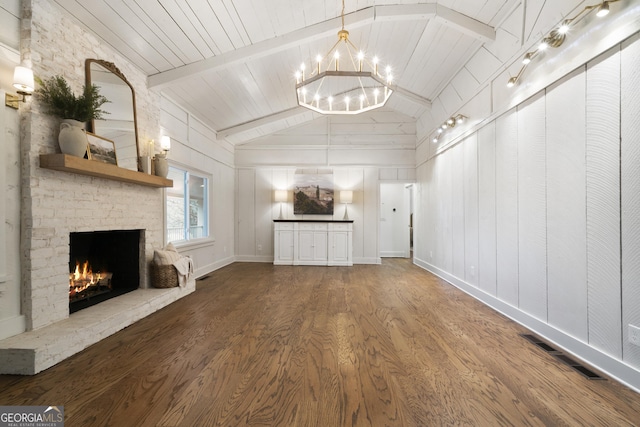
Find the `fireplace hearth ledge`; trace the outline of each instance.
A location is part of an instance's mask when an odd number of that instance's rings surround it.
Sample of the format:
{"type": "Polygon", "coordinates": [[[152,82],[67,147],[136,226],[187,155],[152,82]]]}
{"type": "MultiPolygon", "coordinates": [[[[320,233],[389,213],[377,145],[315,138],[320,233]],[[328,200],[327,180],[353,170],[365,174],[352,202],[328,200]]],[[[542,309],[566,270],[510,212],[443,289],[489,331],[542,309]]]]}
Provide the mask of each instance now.
{"type": "Polygon", "coordinates": [[[139,289],[90,307],[72,314],[66,319],[45,327],[0,340],[0,374],[34,375],[52,366],[166,306],[195,291],[195,280],[191,279],[184,288],[154,289],[139,289]]]}

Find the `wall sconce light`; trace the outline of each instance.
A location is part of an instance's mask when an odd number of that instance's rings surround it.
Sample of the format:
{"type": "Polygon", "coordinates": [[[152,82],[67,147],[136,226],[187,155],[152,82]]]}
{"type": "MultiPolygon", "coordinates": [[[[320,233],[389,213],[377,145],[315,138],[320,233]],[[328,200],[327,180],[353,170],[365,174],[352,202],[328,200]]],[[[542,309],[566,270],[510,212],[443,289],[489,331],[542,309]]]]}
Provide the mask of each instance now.
{"type": "Polygon", "coordinates": [[[286,190],[275,190],[274,195],[274,197],[275,201],[280,203],[280,211],[278,219],[284,219],[283,217],[282,208],[282,204],[283,202],[287,202],[288,196],[288,191],[286,190]]]}
{"type": "Polygon", "coordinates": [[[452,116],[448,119],[440,126],[436,129],[435,134],[432,139],[432,143],[437,143],[447,129],[453,128],[457,125],[463,123],[467,116],[460,114],[452,116]]]}
{"type": "Polygon", "coordinates": [[[160,143],[160,147],[166,156],[171,147],[171,140],[170,136],[164,134],[161,138],[160,143]]]}
{"type": "Polygon", "coordinates": [[[349,220],[347,208],[347,205],[352,203],[353,201],[353,191],[349,190],[341,190],[339,194],[341,203],[345,204],[345,211],[344,215],[343,220],[349,220]]]}
{"type": "Polygon", "coordinates": [[[26,102],[26,97],[32,95],[35,85],[33,72],[30,68],[22,66],[16,66],[14,70],[13,86],[17,89],[17,93],[23,97],[18,96],[6,93],[5,96],[5,105],[12,108],[17,109],[19,108],[19,102],[26,102]]]}
{"type": "Polygon", "coordinates": [[[596,16],[601,17],[606,16],[609,12],[609,4],[621,0],[607,0],[595,5],[587,6],[575,16],[564,20],[544,38],[541,41],[535,50],[526,53],[522,61],[523,65],[516,76],[510,77],[507,83],[507,87],[511,88],[517,84],[521,78],[528,64],[541,52],[550,47],[556,48],[562,45],[572,25],[576,24],[592,11],[597,10],[596,16]]]}

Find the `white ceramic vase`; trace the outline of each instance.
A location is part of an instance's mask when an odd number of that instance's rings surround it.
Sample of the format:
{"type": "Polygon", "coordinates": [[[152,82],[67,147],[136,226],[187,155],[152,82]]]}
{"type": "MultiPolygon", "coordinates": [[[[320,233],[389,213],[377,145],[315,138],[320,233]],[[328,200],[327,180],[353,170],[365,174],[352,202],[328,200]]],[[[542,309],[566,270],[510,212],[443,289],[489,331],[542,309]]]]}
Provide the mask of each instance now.
{"type": "Polygon", "coordinates": [[[154,163],[155,175],[164,178],[166,178],[168,174],[168,164],[167,160],[164,156],[158,155],[154,158],[154,163]]]}
{"type": "Polygon", "coordinates": [[[75,120],[65,119],[60,126],[60,131],[58,139],[60,148],[63,154],[72,155],[78,157],[84,157],[86,153],[88,143],[86,134],[84,131],[84,123],[75,120]]]}

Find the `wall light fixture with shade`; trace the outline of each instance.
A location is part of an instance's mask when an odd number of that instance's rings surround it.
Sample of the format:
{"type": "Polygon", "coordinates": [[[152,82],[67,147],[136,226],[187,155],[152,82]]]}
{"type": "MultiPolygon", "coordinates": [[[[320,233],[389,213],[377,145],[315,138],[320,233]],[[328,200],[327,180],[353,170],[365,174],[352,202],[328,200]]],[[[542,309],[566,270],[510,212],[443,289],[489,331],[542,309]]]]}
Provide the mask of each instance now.
{"type": "Polygon", "coordinates": [[[344,204],[345,204],[345,213],[343,219],[344,220],[349,220],[347,208],[347,204],[351,204],[353,201],[353,191],[349,190],[341,190],[339,194],[340,196],[340,202],[344,204]]]}
{"type": "Polygon", "coordinates": [[[288,191],[286,190],[275,190],[274,195],[274,197],[275,201],[280,203],[280,211],[278,219],[284,219],[283,217],[282,208],[282,204],[283,202],[287,202],[288,196],[288,191]]]}
{"type": "Polygon", "coordinates": [[[170,136],[166,135],[162,135],[160,142],[160,145],[161,149],[166,156],[171,147],[171,140],[170,136]]]}
{"type": "Polygon", "coordinates": [[[17,93],[23,97],[21,98],[18,96],[6,93],[5,96],[5,105],[18,110],[19,102],[26,102],[26,97],[32,95],[35,87],[33,71],[29,68],[24,66],[16,66],[14,70],[13,86],[17,89],[17,93]]]}

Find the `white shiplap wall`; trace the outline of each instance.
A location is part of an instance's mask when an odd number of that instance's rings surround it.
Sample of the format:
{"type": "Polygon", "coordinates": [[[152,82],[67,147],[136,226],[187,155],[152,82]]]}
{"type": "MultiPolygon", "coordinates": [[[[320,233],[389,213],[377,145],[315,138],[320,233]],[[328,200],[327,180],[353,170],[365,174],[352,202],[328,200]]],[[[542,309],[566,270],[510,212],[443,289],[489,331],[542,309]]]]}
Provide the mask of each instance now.
{"type": "Polygon", "coordinates": [[[198,277],[230,263],[234,261],[234,232],[235,171],[233,165],[233,147],[226,142],[217,140],[216,133],[168,99],[163,97],[161,101],[160,123],[164,133],[171,137],[172,143],[168,158],[170,165],[187,169],[209,179],[210,192],[209,193],[210,221],[209,225],[210,239],[193,244],[177,245],[181,254],[191,256],[195,265],[195,276],[198,277]]]}
{"type": "Polygon", "coordinates": [[[603,54],[479,129],[476,138],[471,136],[417,167],[418,185],[415,259],[418,264],[435,272],[475,296],[633,387],[640,390],[640,347],[630,344],[628,338],[628,324],[640,326],[640,267],[640,203],[640,153],[637,142],[640,138],[640,72],[640,36],[636,35],[610,51],[603,54]],[[479,238],[473,226],[464,227],[464,244],[479,247],[479,284],[461,274],[460,263],[464,263],[467,272],[476,257],[467,249],[463,252],[453,250],[460,240],[459,231],[454,230],[459,208],[475,219],[474,210],[478,204],[479,238]],[[459,153],[466,153],[465,165],[472,164],[474,155],[477,162],[478,197],[458,182],[473,185],[473,171],[456,167],[461,158],[459,153]]]}

